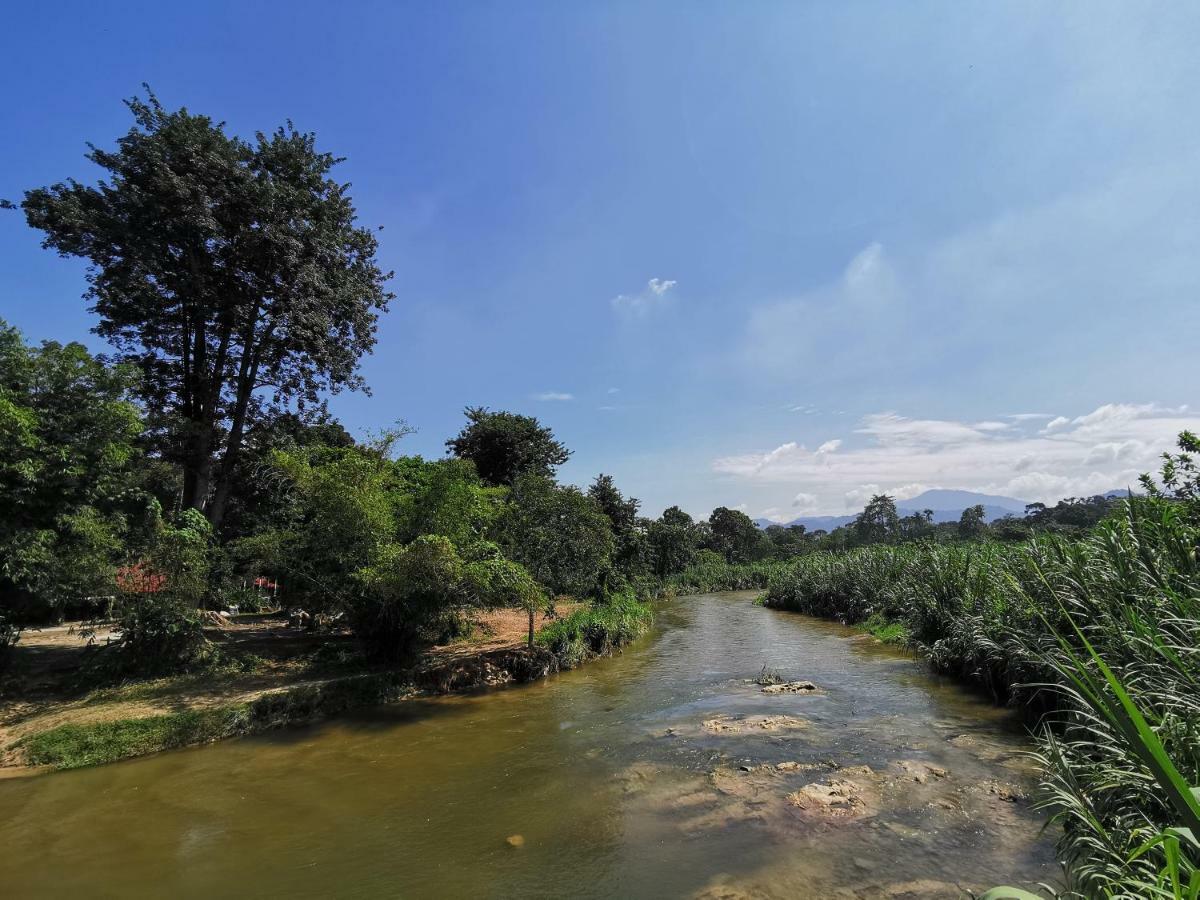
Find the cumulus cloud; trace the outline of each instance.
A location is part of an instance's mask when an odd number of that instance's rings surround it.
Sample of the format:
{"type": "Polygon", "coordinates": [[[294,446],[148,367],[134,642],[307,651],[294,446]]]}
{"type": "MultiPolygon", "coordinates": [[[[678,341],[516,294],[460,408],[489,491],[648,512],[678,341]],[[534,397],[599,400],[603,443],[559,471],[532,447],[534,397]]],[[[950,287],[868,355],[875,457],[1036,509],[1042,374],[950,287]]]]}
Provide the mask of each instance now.
{"type": "Polygon", "coordinates": [[[535,395],[535,400],[546,402],[565,402],[575,400],[574,395],[570,393],[549,391],[535,395]]]}
{"type": "Polygon", "coordinates": [[[677,281],[669,279],[651,278],[640,292],[629,294],[619,294],[610,301],[613,308],[619,313],[633,317],[643,317],[666,302],[668,293],[677,285],[677,281]]]}
{"type": "Polygon", "coordinates": [[[1069,418],[1062,416],[1057,416],[1049,421],[1045,426],[1044,431],[1048,432],[1063,428],[1071,424],[1071,420],[1069,418]]]}
{"type": "Polygon", "coordinates": [[[1185,408],[1146,404],[1107,404],[1073,418],[1059,417],[1039,431],[1035,420],[1003,429],[988,428],[989,421],[974,424],[945,420],[909,418],[893,412],[866,415],[854,432],[864,440],[849,447],[838,442],[835,454],[827,441],[814,451],[797,442],[787,442],[771,450],[716,458],[711,467],[719,474],[755,482],[795,497],[794,506],[806,512],[841,512],[858,510],[873,493],[889,493],[903,501],[931,488],[964,489],[1011,496],[1030,501],[1053,502],[1066,496],[1083,496],[1136,484],[1139,473],[1156,471],[1162,451],[1172,448],[1179,431],[1200,429],[1200,418],[1185,408]]]}
{"type": "Polygon", "coordinates": [[[816,495],[804,492],[800,492],[795,495],[791,504],[795,511],[801,514],[814,511],[817,507],[818,499],[816,495]]]}
{"type": "Polygon", "coordinates": [[[834,439],[822,443],[817,449],[817,454],[832,453],[837,451],[842,444],[842,439],[834,439]]]}

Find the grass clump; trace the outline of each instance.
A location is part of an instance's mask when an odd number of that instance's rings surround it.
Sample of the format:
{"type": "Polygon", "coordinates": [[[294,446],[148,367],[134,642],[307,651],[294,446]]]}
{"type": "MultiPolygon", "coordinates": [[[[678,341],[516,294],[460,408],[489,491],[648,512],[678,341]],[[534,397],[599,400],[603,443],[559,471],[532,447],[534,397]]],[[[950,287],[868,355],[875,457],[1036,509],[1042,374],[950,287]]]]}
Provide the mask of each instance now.
{"type": "Polygon", "coordinates": [[[785,679],[777,669],[773,669],[764,664],[760,673],[753,682],[761,686],[771,686],[785,683],[785,679]]]}
{"type": "Polygon", "coordinates": [[[205,710],[191,710],[151,717],[81,725],[65,725],[33,735],[21,743],[30,764],[51,766],[58,769],[69,769],[98,765],[157,752],[216,740],[245,732],[249,725],[248,706],[241,704],[205,710]]]}
{"type": "Polygon", "coordinates": [[[903,622],[889,620],[877,614],[874,614],[856,627],[870,635],[883,644],[904,646],[910,642],[910,635],[906,626],[903,622]]]}
{"type": "Polygon", "coordinates": [[[593,656],[602,656],[613,652],[645,632],[652,624],[653,616],[649,605],[638,600],[630,593],[612,595],[606,600],[575,611],[566,617],[544,627],[536,636],[536,641],[554,654],[563,668],[570,668],[593,656]]]}

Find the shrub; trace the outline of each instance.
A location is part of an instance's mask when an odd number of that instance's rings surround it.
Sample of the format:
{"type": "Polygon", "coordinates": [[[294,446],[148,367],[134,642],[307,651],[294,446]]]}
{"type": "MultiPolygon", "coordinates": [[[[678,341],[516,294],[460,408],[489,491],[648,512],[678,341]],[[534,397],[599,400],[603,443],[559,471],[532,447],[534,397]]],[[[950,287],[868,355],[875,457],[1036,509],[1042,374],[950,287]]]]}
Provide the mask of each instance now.
{"type": "Polygon", "coordinates": [[[648,605],[640,602],[631,594],[613,595],[607,600],[579,610],[543,628],[537,635],[536,641],[546,647],[558,658],[563,668],[571,668],[593,656],[606,655],[628,643],[647,630],[654,618],[648,605]]]}
{"type": "Polygon", "coordinates": [[[94,658],[93,671],[117,677],[156,677],[202,668],[214,659],[210,644],[205,637],[200,613],[171,595],[145,594],[124,601],[117,622],[121,637],[98,650],[94,658]]]}

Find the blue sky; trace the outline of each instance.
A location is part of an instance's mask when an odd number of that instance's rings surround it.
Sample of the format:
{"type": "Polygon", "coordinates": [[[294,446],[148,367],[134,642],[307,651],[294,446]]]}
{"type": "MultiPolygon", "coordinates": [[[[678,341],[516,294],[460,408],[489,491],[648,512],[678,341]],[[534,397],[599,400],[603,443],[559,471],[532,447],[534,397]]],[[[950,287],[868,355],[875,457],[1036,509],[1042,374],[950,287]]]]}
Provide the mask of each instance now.
{"type": "MultiPolygon", "coordinates": [[[[471,404],[535,413],[576,451],[562,477],[580,484],[607,470],[654,515],[671,502],[703,515],[720,503],[777,519],[856,510],[875,489],[911,496],[928,487],[969,488],[1039,500],[1127,485],[1184,426],[1198,427],[1195,346],[1200,324],[1200,106],[1200,8],[1188,4],[404,3],[44,3],[11,9],[0,70],[1,198],[71,176],[94,179],[84,142],[109,145],[130,123],[121,101],[149,81],[164,103],[208,113],[244,136],[291,119],[340,156],[363,222],[383,226],[381,257],[397,296],[363,369],[375,393],[334,397],[330,407],[355,432],[403,418],[418,429],[408,449],[437,456],[471,404]]],[[[17,213],[0,214],[0,313],[33,338],[82,339],[99,350],[83,300],[83,265],[47,253],[17,213]]]]}

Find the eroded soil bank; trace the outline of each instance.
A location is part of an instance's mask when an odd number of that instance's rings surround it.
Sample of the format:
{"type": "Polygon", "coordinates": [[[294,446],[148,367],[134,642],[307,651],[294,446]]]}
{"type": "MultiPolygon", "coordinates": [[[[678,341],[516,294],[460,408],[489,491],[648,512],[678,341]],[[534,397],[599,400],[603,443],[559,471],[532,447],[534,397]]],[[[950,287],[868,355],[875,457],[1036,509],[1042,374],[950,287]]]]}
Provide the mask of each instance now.
{"type": "Polygon", "coordinates": [[[1023,733],[1005,712],[929,675],[922,664],[834,625],[760,608],[744,593],[686,598],[662,606],[656,631],[621,655],[521,686],[468,695],[418,699],[300,728],[103,767],[0,783],[0,878],[20,896],[49,897],[81,892],[121,896],[332,895],[475,897],[958,897],[994,885],[1055,880],[1051,840],[1028,802],[1032,783],[1023,733]],[[753,680],[765,666],[779,670],[784,683],[814,685],[769,692],[753,680]]]}

